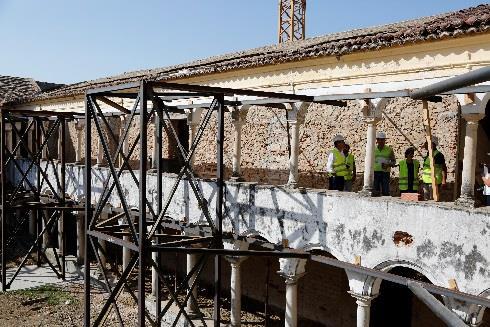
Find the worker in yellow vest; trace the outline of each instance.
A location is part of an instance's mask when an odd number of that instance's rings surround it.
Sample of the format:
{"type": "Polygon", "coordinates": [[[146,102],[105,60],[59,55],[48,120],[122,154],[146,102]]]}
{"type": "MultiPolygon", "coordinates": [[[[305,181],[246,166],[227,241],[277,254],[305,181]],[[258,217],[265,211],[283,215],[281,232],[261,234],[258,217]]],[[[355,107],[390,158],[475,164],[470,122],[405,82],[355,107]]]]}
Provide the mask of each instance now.
{"type": "Polygon", "coordinates": [[[329,178],[329,190],[333,190],[344,191],[345,177],[348,173],[346,165],[346,157],[343,151],[344,150],[345,142],[343,135],[337,135],[333,138],[334,148],[330,152],[327,159],[327,171],[329,178]]]}
{"type": "MultiPolygon", "coordinates": [[[[447,173],[447,168],[444,155],[437,149],[438,143],[438,139],[436,136],[432,136],[432,144],[435,175],[436,184],[439,190],[445,187],[446,183],[447,173]]],[[[423,166],[423,171],[422,175],[424,199],[429,200],[433,199],[432,184],[431,172],[430,161],[428,153],[424,159],[423,166]]],[[[426,141],[423,147],[426,150],[428,150],[428,145],[426,141]]]]}
{"type": "Polygon", "coordinates": [[[392,167],[396,166],[396,161],[394,153],[391,147],[386,145],[386,134],[383,132],[378,132],[376,135],[376,141],[377,145],[375,148],[374,180],[373,186],[374,192],[383,196],[389,196],[390,172],[392,167]]]}
{"type": "Polygon", "coordinates": [[[419,187],[419,168],[420,164],[418,160],[413,160],[415,148],[411,147],[405,151],[405,159],[399,162],[399,188],[402,193],[418,193],[419,187]]]}
{"type": "Polygon", "coordinates": [[[350,150],[350,145],[345,143],[344,148],[344,153],[346,160],[347,175],[345,177],[344,187],[344,191],[348,192],[352,192],[352,185],[356,178],[356,170],[355,159],[353,154],[349,152],[350,150]]]}

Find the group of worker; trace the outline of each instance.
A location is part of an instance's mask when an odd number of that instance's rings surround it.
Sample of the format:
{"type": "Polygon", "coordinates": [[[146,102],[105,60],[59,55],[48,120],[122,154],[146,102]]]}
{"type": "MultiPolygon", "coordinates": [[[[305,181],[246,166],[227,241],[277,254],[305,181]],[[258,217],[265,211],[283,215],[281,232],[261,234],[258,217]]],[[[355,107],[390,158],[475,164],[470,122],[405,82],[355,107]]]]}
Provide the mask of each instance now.
{"type": "MultiPolygon", "coordinates": [[[[374,156],[374,172],[373,193],[384,196],[390,196],[390,183],[391,169],[398,166],[399,168],[399,181],[398,185],[401,193],[418,193],[421,188],[425,200],[432,199],[432,177],[430,160],[428,153],[424,158],[422,166],[421,183],[419,183],[420,163],[414,159],[415,152],[415,148],[411,147],[405,150],[405,158],[397,163],[393,149],[386,144],[387,135],[383,132],[376,133],[376,146],[374,156]]],[[[333,139],[334,146],[328,155],[327,164],[327,171],[329,178],[329,190],[352,191],[352,185],[356,178],[356,168],[355,159],[352,153],[350,153],[350,146],[346,142],[342,135],[336,135],[333,139]]],[[[435,184],[439,188],[444,188],[446,184],[447,170],[444,155],[437,149],[438,143],[437,137],[432,137],[432,151],[434,166],[434,172],[435,184]]],[[[428,151],[428,145],[426,141],[423,147],[428,151]]]]}

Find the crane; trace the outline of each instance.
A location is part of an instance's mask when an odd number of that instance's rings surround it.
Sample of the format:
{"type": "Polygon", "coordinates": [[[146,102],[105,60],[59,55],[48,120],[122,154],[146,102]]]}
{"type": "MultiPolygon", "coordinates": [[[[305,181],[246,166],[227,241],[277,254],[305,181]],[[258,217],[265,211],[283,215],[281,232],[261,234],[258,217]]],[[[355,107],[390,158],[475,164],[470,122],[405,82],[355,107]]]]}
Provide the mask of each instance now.
{"type": "Polygon", "coordinates": [[[281,43],[292,41],[305,39],[305,22],[306,0],[279,0],[279,25],[278,42],[281,43]]]}

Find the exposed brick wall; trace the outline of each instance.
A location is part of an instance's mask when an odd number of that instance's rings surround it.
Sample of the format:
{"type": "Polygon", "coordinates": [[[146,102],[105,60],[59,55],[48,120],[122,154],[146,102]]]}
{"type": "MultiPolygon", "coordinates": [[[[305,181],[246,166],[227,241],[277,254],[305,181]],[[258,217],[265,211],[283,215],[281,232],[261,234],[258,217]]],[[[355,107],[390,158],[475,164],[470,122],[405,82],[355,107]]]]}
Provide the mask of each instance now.
{"type": "MultiPolygon", "coordinates": [[[[325,170],[327,155],[332,147],[332,139],[335,134],[342,133],[351,145],[352,153],[356,156],[357,176],[354,192],[362,187],[366,136],[366,124],[364,123],[360,105],[351,100],[345,108],[316,104],[312,104],[306,113],[304,123],[300,127],[299,178],[301,187],[326,188],[328,184],[325,170]]],[[[285,110],[273,108],[250,107],[242,131],[242,175],[245,181],[251,181],[268,184],[286,184],[288,176],[288,127],[285,110]]],[[[457,164],[458,142],[460,146],[459,153],[461,171],[462,148],[464,144],[464,120],[460,123],[458,102],[454,96],[444,96],[442,103],[430,103],[433,134],[439,137],[440,143],[439,149],[446,157],[449,174],[448,178],[449,186],[443,193],[443,200],[452,200],[457,164]]],[[[397,160],[403,159],[405,149],[412,145],[420,150],[425,138],[422,122],[421,103],[407,98],[390,99],[385,112],[390,119],[384,118],[378,125],[378,129],[386,132],[389,138],[387,143],[393,147],[397,160]]],[[[198,175],[203,178],[216,177],[216,114],[213,115],[195,154],[195,169],[198,175]]],[[[224,148],[225,178],[230,178],[231,172],[233,145],[233,128],[230,115],[225,113],[225,137],[224,148]]],[[[479,132],[477,160],[482,161],[486,159],[484,154],[490,143],[488,135],[481,129],[479,132]]],[[[177,158],[172,140],[164,133],[163,153],[165,158],[177,158]]],[[[152,156],[154,127],[151,122],[148,127],[148,155],[152,156]]],[[[134,141],[139,131],[139,119],[135,116],[129,137],[130,142],[134,141]]],[[[92,159],[95,160],[97,152],[97,133],[92,125],[92,159]]],[[[398,168],[393,168],[392,173],[392,195],[397,195],[397,184],[398,168]]],[[[76,149],[76,135],[74,127],[71,123],[69,127],[71,148],[76,149]]],[[[139,144],[131,156],[132,166],[136,168],[139,158],[139,144]]],[[[113,125],[119,130],[119,118],[108,118],[113,125]]],[[[422,161],[422,155],[417,152],[415,158],[422,161]]]]}
{"type": "MultiPolygon", "coordinates": [[[[347,107],[342,108],[312,103],[305,116],[305,122],[300,127],[300,152],[299,157],[300,185],[307,187],[323,188],[327,187],[327,178],[325,170],[327,156],[332,146],[331,140],[335,134],[343,134],[351,145],[352,151],[356,158],[358,177],[355,189],[359,190],[362,185],[367,125],[364,123],[360,105],[353,101],[349,101],[347,107]]],[[[242,175],[245,180],[273,184],[286,184],[288,175],[288,134],[285,110],[271,108],[253,107],[249,110],[242,132],[242,175]]],[[[405,98],[397,98],[389,101],[385,112],[392,122],[385,118],[379,123],[377,128],[386,132],[389,138],[388,143],[394,150],[398,160],[403,159],[406,147],[414,145],[419,151],[425,140],[420,102],[405,98]]],[[[456,157],[459,125],[458,104],[453,96],[443,96],[443,102],[430,104],[433,134],[439,137],[441,144],[439,148],[445,154],[449,172],[448,182],[453,183],[456,170],[456,157]]],[[[215,149],[216,121],[214,116],[196,154],[196,169],[202,177],[211,177],[215,171],[215,152],[209,149],[215,149]]],[[[233,136],[229,117],[227,114],[225,129],[225,163],[227,170],[231,171],[231,160],[233,136]]],[[[394,168],[393,172],[392,191],[396,195],[398,170],[394,168]]],[[[453,195],[450,187],[445,193],[445,198],[450,199],[453,195]]],[[[422,156],[417,153],[417,159],[422,160],[422,156]]]]}

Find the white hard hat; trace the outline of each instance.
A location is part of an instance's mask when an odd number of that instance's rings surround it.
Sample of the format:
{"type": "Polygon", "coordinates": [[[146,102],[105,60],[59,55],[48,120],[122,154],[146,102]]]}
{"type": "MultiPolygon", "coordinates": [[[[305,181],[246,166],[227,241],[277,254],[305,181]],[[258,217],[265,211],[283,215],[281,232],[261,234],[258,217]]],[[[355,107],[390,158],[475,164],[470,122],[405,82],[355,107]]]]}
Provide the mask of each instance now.
{"type": "Polygon", "coordinates": [[[433,144],[437,145],[435,146],[439,145],[439,140],[437,136],[432,136],[431,140],[433,144]]]}
{"type": "Polygon", "coordinates": [[[344,137],[342,135],[338,134],[334,136],[333,141],[334,143],[338,141],[344,141],[344,137]]]}
{"type": "Polygon", "coordinates": [[[379,139],[386,139],[386,135],[385,132],[377,132],[376,134],[376,138],[379,139]]]}

